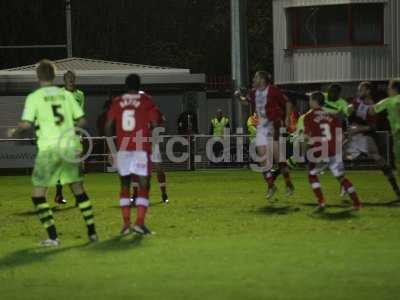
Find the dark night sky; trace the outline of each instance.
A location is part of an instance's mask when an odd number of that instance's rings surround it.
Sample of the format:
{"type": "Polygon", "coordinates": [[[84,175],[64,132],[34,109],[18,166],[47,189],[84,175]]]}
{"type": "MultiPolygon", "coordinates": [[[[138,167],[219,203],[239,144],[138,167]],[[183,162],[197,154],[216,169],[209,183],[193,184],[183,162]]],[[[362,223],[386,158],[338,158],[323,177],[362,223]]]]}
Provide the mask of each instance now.
{"type": "MultiPolygon", "coordinates": [[[[230,15],[229,0],[90,0],[81,1],[72,0],[74,56],[103,59],[145,64],[191,68],[195,72],[202,72],[212,75],[230,75],[230,15]]],[[[63,44],[66,38],[64,0],[16,0],[12,1],[0,1],[0,45],[18,44],[63,44]]],[[[272,69],[272,42],[271,1],[259,0],[250,0],[248,6],[249,58],[251,71],[259,68],[272,69]]],[[[52,59],[64,58],[66,53],[65,49],[0,49],[0,67],[4,68],[34,63],[44,57],[52,59]]]]}

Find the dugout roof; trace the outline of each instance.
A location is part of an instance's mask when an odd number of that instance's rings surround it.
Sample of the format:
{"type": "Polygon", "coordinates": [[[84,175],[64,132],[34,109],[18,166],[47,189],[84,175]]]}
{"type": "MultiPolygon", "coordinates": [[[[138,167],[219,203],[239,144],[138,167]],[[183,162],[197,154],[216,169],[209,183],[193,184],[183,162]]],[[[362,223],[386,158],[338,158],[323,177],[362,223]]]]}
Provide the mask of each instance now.
{"type": "MultiPolygon", "coordinates": [[[[99,85],[103,86],[112,85],[119,85],[123,84],[126,76],[131,73],[138,73],[142,78],[143,85],[161,85],[184,84],[205,84],[205,74],[192,74],[189,69],[162,67],[110,61],[74,57],[54,61],[57,69],[56,74],[56,84],[62,84],[62,76],[68,70],[75,71],[78,77],[78,85],[99,85]]],[[[35,69],[35,65],[28,65],[9,69],[0,70],[0,90],[5,90],[16,89],[19,87],[24,88],[37,84],[35,69]]]]}

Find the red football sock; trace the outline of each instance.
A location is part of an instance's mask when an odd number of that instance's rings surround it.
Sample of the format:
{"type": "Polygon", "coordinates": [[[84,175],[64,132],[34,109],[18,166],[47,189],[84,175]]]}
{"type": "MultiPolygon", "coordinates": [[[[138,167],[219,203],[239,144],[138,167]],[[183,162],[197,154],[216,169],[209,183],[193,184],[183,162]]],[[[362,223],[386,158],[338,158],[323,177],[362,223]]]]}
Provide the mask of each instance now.
{"type": "Polygon", "coordinates": [[[122,214],[124,225],[124,227],[129,227],[131,223],[131,207],[129,206],[123,206],[125,207],[121,207],[122,214]]]}
{"type": "Polygon", "coordinates": [[[342,185],[346,191],[350,196],[351,200],[352,198],[353,206],[360,206],[361,204],[357,194],[353,185],[347,178],[344,178],[341,182],[342,185]]]}
{"type": "Polygon", "coordinates": [[[149,194],[149,190],[146,188],[140,188],[138,193],[138,197],[136,198],[137,216],[136,221],[136,225],[143,226],[145,223],[145,219],[146,215],[149,205],[149,199],[148,201],[149,194]]]}
{"type": "Polygon", "coordinates": [[[120,196],[120,204],[122,215],[124,226],[126,227],[130,226],[131,222],[131,207],[130,198],[129,187],[124,187],[121,189],[120,196]]]}
{"type": "Polygon", "coordinates": [[[145,219],[148,208],[149,202],[149,200],[145,198],[139,197],[138,197],[136,201],[137,214],[136,221],[136,225],[143,226],[145,223],[145,219]]]}
{"type": "Polygon", "coordinates": [[[315,175],[309,175],[309,181],[319,204],[322,205],[326,204],[325,203],[324,197],[322,192],[320,183],[318,177],[315,175]]]}

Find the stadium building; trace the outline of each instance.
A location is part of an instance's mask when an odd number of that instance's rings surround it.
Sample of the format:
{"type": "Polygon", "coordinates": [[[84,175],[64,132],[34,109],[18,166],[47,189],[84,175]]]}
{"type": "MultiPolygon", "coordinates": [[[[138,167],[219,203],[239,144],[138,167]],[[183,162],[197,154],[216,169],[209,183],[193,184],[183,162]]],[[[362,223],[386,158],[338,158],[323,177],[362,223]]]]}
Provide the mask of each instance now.
{"type": "Polygon", "coordinates": [[[379,85],[392,78],[400,78],[400,1],[394,0],[273,0],[274,32],[274,62],[275,68],[274,75],[276,83],[291,89],[302,91],[313,89],[324,89],[331,83],[341,83],[344,88],[344,96],[354,96],[355,89],[358,83],[366,80],[374,82],[379,85]]]}
{"type": "MultiPolygon", "coordinates": [[[[189,69],[169,68],[117,62],[80,58],[68,58],[55,61],[57,72],[56,84],[63,85],[63,74],[68,70],[74,70],[77,75],[77,85],[86,95],[85,108],[91,135],[97,136],[99,133],[96,126],[98,118],[102,113],[105,102],[115,96],[124,92],[124,82],[127,75],[134,72],[142,76],[143,89],[151,94],[165,115],[167,120],[166,128],[169,133],[175,133],[177,129],[177,120],[181,112],[190,109],[195,110],[198,116],[199,131],[208,132],[208,114],[203,112],[207,112],[207,99],[205,89],[205,74],[191,74],[189,69]]],[[[20,118],[27,94],[37,87],[37,82],[34,64],[0,71],[0,138],[5,138],[7,128],[16,126],[20,118]]]]}

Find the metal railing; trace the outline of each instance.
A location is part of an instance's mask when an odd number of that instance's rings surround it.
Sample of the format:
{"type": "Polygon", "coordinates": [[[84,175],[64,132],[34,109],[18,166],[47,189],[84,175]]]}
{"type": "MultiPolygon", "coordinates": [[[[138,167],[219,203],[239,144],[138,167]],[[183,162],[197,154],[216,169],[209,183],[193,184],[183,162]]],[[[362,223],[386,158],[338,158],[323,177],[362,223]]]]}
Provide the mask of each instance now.
{"type": "MultiPolygon", "coordinates": [[[[160,144],[160,148],[162,157],[162,166],[167,170],[183,170],[216,169],[238,169],[247,166],[251,161],[248,149],[250,142],[249,136],[245,135],[233,135],[228,138],[225,144],[229,144],[229,149],[224,151],[221,147],[216,144],[210,148],[210,144],[215,137],[208,135],[193,135],[189,136],[169,135],[164,135],[160,144]],[[225,155],[226,160],[218,162],[211,162],[207,148],[216,156],[225,155]],[[179,158],[186,157],[186,159],[177,161],[170,157],[179,158]],[[176,141],[177,137],[179,141],[186,140],[185,144],[176,141]]],[[[0,169],[27,168],[33,168],[34,160],[36,153],[35,139],[26,138],[24,139],[0,139],[0,169]]],[[[84,137],[82,141],[84,152],[89,148],[91,142],[93,151],[88,154],[84,162],[87,171],[108,172],[115,171],[110,163],[110,151],[105,137],[84,137]]],[[[391,140],[390,135],[387,131],[377,132],[378,145],[381,154],[386,161],[392,161],[392,156],[390,144],[391,140]]],[[[376,168],[374,160],[363,160],[356,163],[348,162],[346,167],[355,168],[376,168]]]]}

